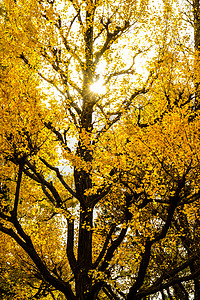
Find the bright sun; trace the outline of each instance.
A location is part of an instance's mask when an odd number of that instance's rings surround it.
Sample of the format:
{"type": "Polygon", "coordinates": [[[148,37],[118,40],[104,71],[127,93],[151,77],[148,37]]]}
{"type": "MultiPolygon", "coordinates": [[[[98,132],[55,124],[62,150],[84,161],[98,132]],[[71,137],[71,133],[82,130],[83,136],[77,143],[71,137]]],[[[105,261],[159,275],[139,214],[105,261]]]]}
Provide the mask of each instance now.
{"type": "Polygon", "coordinates": [[[103,83],[103,81],[100,77],[100,79],[93,83],[90,88],[91,91],[97,94],[102,94],[106,93],[106,87],[103,83]]]}

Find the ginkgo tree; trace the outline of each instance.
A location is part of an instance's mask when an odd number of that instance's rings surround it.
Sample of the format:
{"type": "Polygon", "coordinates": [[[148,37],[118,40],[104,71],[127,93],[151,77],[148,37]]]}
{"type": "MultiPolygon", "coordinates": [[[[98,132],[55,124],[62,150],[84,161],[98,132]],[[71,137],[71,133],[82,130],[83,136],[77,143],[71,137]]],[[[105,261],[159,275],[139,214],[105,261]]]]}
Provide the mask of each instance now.
{"type": "Polygon", "coordinates": [[[194,295],[198,300],[200,268],[198,247],[199,243],[198,218],[200,169],[199,154],[198,68],[197,38],[194,46],[189,45],[188,23],[183,19],[177,2],[164,1],[157,3],[132,0],[123,1],[33,0],[7,0],[2,3],[1,14],[0,67],[1,71],[0,92],[1,109],[0,128],[1,161],[0,180],[0,230],[2,235],[0,263],[2,283],[0,289],[1,297],[19,299],[150,299],[162,298],[189,299],[194,295]],[[14,281],[20,279],[20,286],[14,281]]]}

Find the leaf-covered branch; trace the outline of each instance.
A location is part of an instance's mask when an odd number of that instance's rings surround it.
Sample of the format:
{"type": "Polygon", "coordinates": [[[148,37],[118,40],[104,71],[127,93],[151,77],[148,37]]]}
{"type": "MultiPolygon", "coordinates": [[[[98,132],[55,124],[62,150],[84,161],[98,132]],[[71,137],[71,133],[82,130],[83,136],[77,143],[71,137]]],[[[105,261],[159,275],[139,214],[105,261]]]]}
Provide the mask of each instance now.
{"type": "Polygon", "coordinates": [[[12,213],[15,216],[17,216],[17,212],[19,200],[20,187],[22,178],[23,170],[23,164],[19,164],[19,168],[17,182],[16,188],[15,195],[14,207],[12,213]]]}
{"type": "Polygon", "coordinates": [[[28,167],[32,172],[33,173],[28,172],[30,171],[25,169],[24,172],[34,180],[42,185],[42,187],[44,187],[48,189],[50,191],[54,198],[59,208],[60,207],[62,206],[62,200],[58,192],[54,186],[53,186],[52,182],[48,182],[43,176],[43,175],[38,172],[35,167],[30,161],[26,160],[26,164],[28,167]]]}
{"type": "Polygon", "coordinates": [[[59,170],[59,168],[53,166],[48,163],[45,159],[41,158],[40,159],[46,166],[47,167],[52,170],[56,172],[57,177],[65,188],[67,188],[65,189],[69,191],[68,192],[76,198],[79,199],[78,195],[75,193],[65,181],[59,170]]]}

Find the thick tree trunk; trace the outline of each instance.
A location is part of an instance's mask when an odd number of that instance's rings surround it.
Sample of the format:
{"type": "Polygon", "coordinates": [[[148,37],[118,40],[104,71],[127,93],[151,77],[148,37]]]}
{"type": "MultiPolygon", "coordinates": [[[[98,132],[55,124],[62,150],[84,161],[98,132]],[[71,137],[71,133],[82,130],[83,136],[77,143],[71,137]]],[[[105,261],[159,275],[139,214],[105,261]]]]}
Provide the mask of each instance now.
{"type": "MultiPolygon", "coordinates": [[[[92,187],[92,183],[89,175],[84,169],[78,170],[74,169],[74,174],[76,190],[80,197],[81,197],[80,206],[79,234],[78,239],[78,248],[77,267],[77,271],[75,275],[76,293],[76,300],[90,300],[88,297],[88,293],[91,289],[92,284],[92,280],[88,274],[91,268],[92,264],[92,239],[93,217],[93,209],[90,204],[90,197],[85,196],[85,192],[92,187]]],[[[92,159],[92,154],[88,152],[85,148],[83,149],[80,144],[77,150],[80,157],[86,162],[90,162],[92,159]]]]}
{"type": "Polygon", "coordinates": [[[79,271],[76,277],[76,299],[83,300],[89,300],[87,295],[90,290],[91,290],[92,282],[91,278],[89,277],[88,272],[91,268],[92,262],[92,225],[93,213],[92,209],[87,209],[85,210],[81,210],[80,215],[79,241],[78,244],[78,265],[79,271]]]}

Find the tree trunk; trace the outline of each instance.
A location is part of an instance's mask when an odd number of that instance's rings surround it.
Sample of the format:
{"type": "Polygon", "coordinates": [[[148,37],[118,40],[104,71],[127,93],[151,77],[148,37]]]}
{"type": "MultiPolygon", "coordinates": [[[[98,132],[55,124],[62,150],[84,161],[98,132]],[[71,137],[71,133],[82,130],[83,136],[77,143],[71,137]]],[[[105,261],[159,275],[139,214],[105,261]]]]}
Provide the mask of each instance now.
{"type": "Polygon", "coordinates": [[[92,281],[88,274],[88,272],[91,268],[92,262],[92,228],[93,210],[91,209],[83,209],[82,207],[80,214],[79,240],[78,243],[78,262],[77,260],[79,270],[76,276],[76,299],[81,300],[89,300],[88,297],[88,293],[91,289],[92,283],[92,281]]]}

